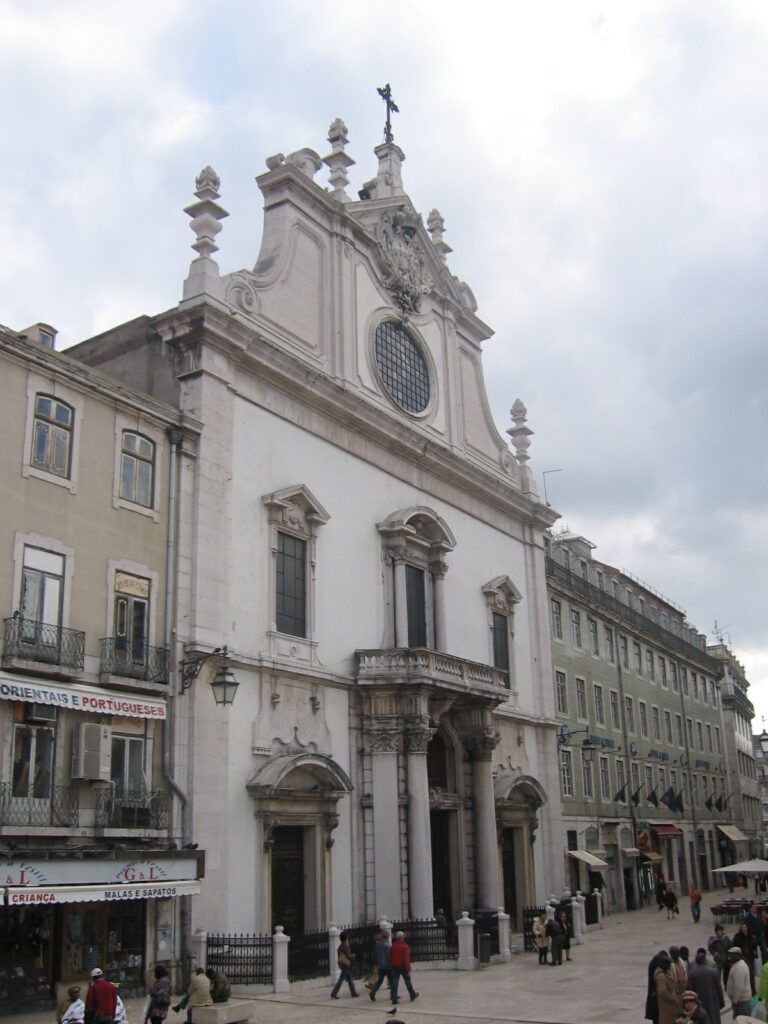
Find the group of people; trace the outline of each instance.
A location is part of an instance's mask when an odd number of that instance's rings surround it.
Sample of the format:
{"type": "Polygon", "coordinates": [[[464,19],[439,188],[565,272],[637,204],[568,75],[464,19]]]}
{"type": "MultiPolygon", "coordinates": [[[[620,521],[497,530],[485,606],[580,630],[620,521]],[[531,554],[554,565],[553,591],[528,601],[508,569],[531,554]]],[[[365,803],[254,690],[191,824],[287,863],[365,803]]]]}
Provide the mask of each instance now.
{"type": "MultiPolygon", "coordinates": [[[[98,966],[91,971],[91,981],[84,1001],[81,997],[81,986],[73,985],[68,990],[68,1003],[57,1010],[58,1024],[127,1024],[125,1006],[119,994],[119,983],[108,980],[98,966]]],[[[230,983],[221,971],[198,969],[184,998],[173,1008],[176,1013],[187,1007],[187,1024],[191,1024],[191,1012],[194,1007],[228,1001],[230,994],[230,983]]],[[[144,1024],[162,1024],[166,1019],[171,1003],[171,984],[167,969],[158,963],[153,970],[153,979],[145,1005],[143,1020],[144,1024]]]]}
{"type": "MultiPolygon", "coordinates": [[[[411,977],[411,959],[410,948],[402,931],[397,931],[391,944],[389,932],[384,929],[379,929],[374,936],[374,969],[370,980],[366,983],[371,1001],[376,1001],[376,995],[384,983],[388,985],[391,1003],[394,1007],[399,1001],[399,984],[402,979],[411,1001],[415,1001],[420,994],[413,988],[411,977]]],[[[338,999],[341,986],[346,980],[352,997],[358,996],[352,975],[352,968],[355,958],[348,932],[341,932],[337,954],[339,975],[331,993],[331,998],[338,999]]]]}
{"type": "MultiPolygon", "coordinates": [[[[765,1018],[768,1007],[768,950],[765,945],[768,934],[768,913],[753,905],[734,935],[729,939],[722,924],[718,924],[706,947],[697,948],[693,964],[689,962],[689,950],[684,946],[670,946],[668,950],[660,950],[648,964],[648,990],[645,1016],[655,1024],[679,1024],[691,1020],[699,1024],[721,1024],[721,1012],[725,1007],[725,995],[730,999],[734,1017],[756,1015],[765,1018]]],[[[698,922],[701,898],[699,893],[695,910],[691,898],[693,919],[698,922]]]]}
{"type": "Polygon", "coordinates": [[[545,911],[540,912],[538,918],[534,920],[532,928],[534,945],[538,951],[538,964],[562,965],[564,951],[568,962],[572,959],[570,953],[571,948],[572,928],[566,911],[560,910],[548,921],[545,911]]]}

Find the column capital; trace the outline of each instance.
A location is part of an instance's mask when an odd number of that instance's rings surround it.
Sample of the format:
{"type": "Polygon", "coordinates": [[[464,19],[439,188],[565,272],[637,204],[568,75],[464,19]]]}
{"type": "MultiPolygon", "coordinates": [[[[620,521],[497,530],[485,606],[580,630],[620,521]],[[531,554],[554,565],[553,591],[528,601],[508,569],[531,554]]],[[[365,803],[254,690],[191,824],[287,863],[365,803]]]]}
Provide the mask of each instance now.
{"type": "Polygon", "coordinates": [[[500,740],[500,734],[490,726],[462,735],[462,741],[475,761],[491,761],[493,753],[500,740]]]}
{"type": "Polygon", "coordinates": [[[404,734],[404,741],[405,751],[409,754],[421,754],[426,753],[428,744],[435,732],[435,730],[420,724],[407,725],[404,734]]]}
{"type": "Polygon", "coordinates": [[[400,742],[401,732],[399,728],[370,728],[366,730],[369,740],[371,754],[398,753],[400,748],[400,742]]]}

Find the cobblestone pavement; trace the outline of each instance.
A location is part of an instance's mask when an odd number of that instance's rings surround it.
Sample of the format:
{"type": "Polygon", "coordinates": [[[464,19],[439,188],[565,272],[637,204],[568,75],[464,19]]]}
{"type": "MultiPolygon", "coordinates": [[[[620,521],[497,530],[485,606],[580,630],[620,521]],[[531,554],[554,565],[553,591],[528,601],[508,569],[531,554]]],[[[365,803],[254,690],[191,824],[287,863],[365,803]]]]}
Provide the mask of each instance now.
{"type": "MultiPolygon", "coordinates": [[[[412,977],[421,997],[411,1004],[405,993],[396,1018],[408,1024],[452,1024],[463,1021],[482,1024],[503,1020],[528,1024],[643,1024],[648,960],[661,948],[675,943],[689,946],[692,956],[698,946],[705,945],[714,928],[709,908],[723,892],[705,893],[700,924],[693,924],[685,897],[680,902],[680,915],[670,921],[654,907],[606,918],[603,930],[590,932],[582,945],[571,948],[572,962],[564,962],[562,967],[539,966],[535,953],[516,954],[508,964],[493,964],[483,970],[460,972],[453,970],[419,970],[415,963],[412,977]]],[[[300,1021],[321,1024],[386,1024],[391,1006],[380,989],[375,1005],[368,998],[367,990],[359,986],[360,998],[352,1000],[345,986],[338,1001],[330,1002],[330,985],[308,982],[293,986],[290,994],[260,994],[255,1024],[295,1024],[300,1021]]],[[[8,1024],[54,1024],[52,1015],[34,1014],[4,1018],[8,1024]]],[[[142,1000],[127,1000],[128,1024],[140,1024],[142,1000]]],[[[185,1016],[170,1013],[167,1024],[183,1024],[185,1016]]]]}

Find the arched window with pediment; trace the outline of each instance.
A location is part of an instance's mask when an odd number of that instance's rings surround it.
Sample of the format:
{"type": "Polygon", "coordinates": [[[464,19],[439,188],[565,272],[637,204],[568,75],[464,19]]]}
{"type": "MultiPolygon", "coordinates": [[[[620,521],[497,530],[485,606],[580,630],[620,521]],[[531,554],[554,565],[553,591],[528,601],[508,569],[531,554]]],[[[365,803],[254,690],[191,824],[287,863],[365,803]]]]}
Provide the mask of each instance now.
{"type": "Polygon", "coordinates": [[[446,652],[446,632],[444,594],[445,576],[448,569],[447,556],[457,543],[445,521],[433,510],[421,505],[393,513],[377,525],[383,540],[383,557],[385,564],[385,602],[389,612],[385,626],[384,646],[401,648],[426,648],[446,652]]]}

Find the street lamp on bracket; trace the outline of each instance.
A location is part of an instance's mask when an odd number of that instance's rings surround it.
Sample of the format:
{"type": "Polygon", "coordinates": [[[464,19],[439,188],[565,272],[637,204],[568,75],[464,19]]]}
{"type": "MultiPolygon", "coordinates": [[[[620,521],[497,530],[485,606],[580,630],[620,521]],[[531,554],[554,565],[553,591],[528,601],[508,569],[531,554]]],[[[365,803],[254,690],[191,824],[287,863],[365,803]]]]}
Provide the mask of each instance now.
{"type": "Polygon", "coordinates": [[[230,666],[227,646],[223,645],[206,654],[192,654],[185,657],[180,664],[181,670],[181,694],[186,693],[190,688],[198,676],[204,664],[214,658],[219,660],[219,667],[211,683],[215,702],[221,706],[233,704],[239,684],[230,666]]]}

